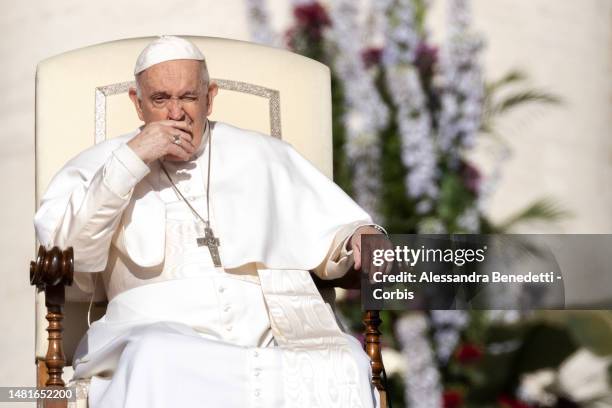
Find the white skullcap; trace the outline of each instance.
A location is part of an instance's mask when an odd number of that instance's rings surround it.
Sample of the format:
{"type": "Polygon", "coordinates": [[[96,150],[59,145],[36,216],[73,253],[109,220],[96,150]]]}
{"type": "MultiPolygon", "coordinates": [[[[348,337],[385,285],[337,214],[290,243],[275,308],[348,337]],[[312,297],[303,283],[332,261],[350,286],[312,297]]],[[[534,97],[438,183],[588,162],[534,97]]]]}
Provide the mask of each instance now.
{"type": "Polygon", "coordinates": [[[150,67],[159,63],[172,60],[185,59],[198,60],[202,61],[206,59],[200,50],[190,41],[174,36],[168,36],[164,35],[153,41],[146,46],[137,59],[134,70],[134,76],[150,67]]]}

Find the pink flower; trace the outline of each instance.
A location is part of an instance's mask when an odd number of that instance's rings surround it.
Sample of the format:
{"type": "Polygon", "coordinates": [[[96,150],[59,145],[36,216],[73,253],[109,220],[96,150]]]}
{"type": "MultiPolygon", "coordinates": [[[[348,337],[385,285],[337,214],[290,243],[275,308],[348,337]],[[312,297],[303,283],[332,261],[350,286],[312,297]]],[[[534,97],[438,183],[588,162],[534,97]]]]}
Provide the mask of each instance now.
{"type": "Polygon", "coordinates": [[[420,42],[416,50],[415,64],[420,72],[421,76],[426,77],[432,77],[434,68],[438,61],[438,48],[434,46],[431,46],[424,42],[420,42]]]}
{"type": "Polygon", "coordinates": [[[345,299],[348,301],[360,301],[361,299],[361,293],[360,289],[347,289],[345,299]]]}
{"type": "Polygon", "coordinates": [[[368,68],[375,65],[379,65],[382,55],[382,49],[380,48],[371,47],[366,49],[362,51],[361,56],[365,67],[368,68]]]}
{"type": "Polygon", "coordinates": [[[463,404],[463,396],[459,391],[455,390],[446,390],[443,394],[443,408],[460,408],[463,404]]]}
{"type": "Polygon", "coordinates": [[[464,184],[469,191],[476,195],[478,194],[481,180],[482,178],[479,170],[475,166],[468,162],[462,162],[460,170],[460,173],[463,180],[464,184]]]}
{"type": "Polygon", "coordinates": [[[303,29],[312,37],[319,40],[323,28],[331,25],[331,21],[324,7],[320,3],[314,2],[309,4],[296,6],[293,12],[295,18],[298,26],[303,29]]]}
{"type": "Polygon", "coordinates": [[[506,408],[532,408],[530,405],[522,401],[513,398],[507,395],[501,395],[498,399],[498,403],[501,407],[506,408]]]}
{"type": "Polygon", "coordinates": [[[473,344],[465,343],[460,346],[455,355],[460,364],[471,364],[475,363],[480,360],[483,354],[481,348],[473,344]]]}

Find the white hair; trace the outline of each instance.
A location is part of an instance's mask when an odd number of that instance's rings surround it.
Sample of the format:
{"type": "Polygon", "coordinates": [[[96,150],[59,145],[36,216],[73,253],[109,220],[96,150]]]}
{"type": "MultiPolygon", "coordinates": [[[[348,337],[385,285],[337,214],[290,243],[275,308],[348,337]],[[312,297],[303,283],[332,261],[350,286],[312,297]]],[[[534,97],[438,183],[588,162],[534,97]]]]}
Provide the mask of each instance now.
{"type": "MultiPolygon", "coordinates": [[[[204,87],[208,87],[210,80],[209,71],[208,73],[207,65],[205,60],[201,60],[201,72],[203,84],[204,87]]],[[[141,88],[139,82],[139,78],[144,71],[141,72],[135,75],[135,85],[137,97],[140,101],[142,97],[142,95],[141,88]]]]}

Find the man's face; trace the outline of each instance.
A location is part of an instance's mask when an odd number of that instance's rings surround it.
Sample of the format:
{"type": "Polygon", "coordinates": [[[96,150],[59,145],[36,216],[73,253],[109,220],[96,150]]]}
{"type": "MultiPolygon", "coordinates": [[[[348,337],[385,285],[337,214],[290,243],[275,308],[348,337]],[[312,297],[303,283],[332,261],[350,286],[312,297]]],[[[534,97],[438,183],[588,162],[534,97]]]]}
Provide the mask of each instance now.
{"type": "MultiPolygon", "coordinates": [[[[138,99],[134,89],[130,90],[130,95],[136,107],[139,118],[147,124],[153,122],[164,120],[184,121],[192,126],[192,142],[196,148],[200,145],[207,117],[212,113],[212,107],[213,99],[217,92],[217,86],[213,83],[207,87],[203,80],[201,62],[196,60],[184,60],[168,61],[154,65],[139,74],[138,80],[141,92],[140,100],[138,99]]],[[[171,160],[177,160],[177,157],[165,157],[171,160]]]]}

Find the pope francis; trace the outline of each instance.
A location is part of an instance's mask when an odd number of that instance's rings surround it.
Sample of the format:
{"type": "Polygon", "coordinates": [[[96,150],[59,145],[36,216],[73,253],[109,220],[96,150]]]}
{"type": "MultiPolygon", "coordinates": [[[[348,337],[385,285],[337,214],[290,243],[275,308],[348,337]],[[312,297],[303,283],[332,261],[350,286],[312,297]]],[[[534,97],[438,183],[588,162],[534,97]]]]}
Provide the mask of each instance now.
{"type": "Polygon", "coordinates": [[[75,248],[75,282],[83,290],[92,294],[103,285],[109,302],[105,316],[92,324],[76,351],[74,379],[91,378],[88,401],[90,407],[302,407],[377,407],[378,394],[370,383],[370,361],[357,340],[342,331],[329,304],[324,301],[313,283],[309,270],[326,280],[341,277],[353,266],[360,268],[360,235],[380,233],[367,214],[340,189],[286,143],[269,136],[208,120],[218,88],[209,78],[204,56],[194,44],[178,37],[162,36],[146,46],[135,63],[136,87],[128,91],[143,125],[130,133],[102,142],[71,159],[50,182],[34,220],[38,238],[42,245],[75,248]]]}

